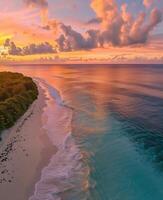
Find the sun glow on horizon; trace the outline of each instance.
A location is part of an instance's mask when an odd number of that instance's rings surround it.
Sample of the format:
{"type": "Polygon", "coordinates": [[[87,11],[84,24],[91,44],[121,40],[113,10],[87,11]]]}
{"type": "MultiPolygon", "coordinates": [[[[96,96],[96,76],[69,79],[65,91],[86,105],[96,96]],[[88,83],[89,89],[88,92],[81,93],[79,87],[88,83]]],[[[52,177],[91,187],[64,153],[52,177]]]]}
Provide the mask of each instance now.
{"type": "Polygon", "coordinates": [[[130,62],[155,63],[163,63],[163,55],[162,51],[163,39],[163,33],[162,24],[163,14],[162,12],[163,4],[156,1],[147,2],[142,0],[141,4],[133,3],[127,0],[123,1],[112,0],[108,2],[107,0],[95,0],[87,1],[70,2],[69,6],[63,6],[64,0],[60,4],[51,0],[37,1],[14,0],[10,5],[8,1],[1,3],[0,24],[0,58],[1,62],[46,62],[50,63],[61,62],[82,62],[80,63],[89,62],[124,63],[130,62]],[[79,17],[75,17],[77,12],[79,17]],[[133,9],[136,12],[132,14],[133,9]],[[85,15],[83,10],[85,7],[85,15]],[[108,8],[110,5],[110,11],[108,8]]]}

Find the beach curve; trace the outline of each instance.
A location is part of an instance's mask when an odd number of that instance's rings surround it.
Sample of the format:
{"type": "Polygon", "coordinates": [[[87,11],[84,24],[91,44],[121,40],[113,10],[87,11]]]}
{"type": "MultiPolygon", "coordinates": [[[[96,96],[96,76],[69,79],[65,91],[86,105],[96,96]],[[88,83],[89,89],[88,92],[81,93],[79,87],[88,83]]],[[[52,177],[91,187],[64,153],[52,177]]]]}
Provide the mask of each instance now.
{"type": "Polygon", "coordinates": [[[52,141],[53,145],[57,147],[57,152],[52,156],[48,165],[43,168],[40,180],[36,183],[35,188],[34,194],[28,200],[42,200],[46,199],[49,200],[53,200],[66,199],[70,195],[74,195],[74,193],[78,193],[78,196],[88,196],[87,190],[89,185],[88,180],[89,172],[89,168],[82,161],[83,157],[78,146],[76,144],[75,140],[72,135],[72,130],[71,126],[72,120],[73,110],[69,107],[64,104],[59,92],[45,81],[39,78],[39,82],[43,88],[46,88],[47,104],[46,108],[44,110],[44,118],[46,119],[46,123],[44,123],[44,129],[46,129],[48,135],[50,140],[52,141]]]}

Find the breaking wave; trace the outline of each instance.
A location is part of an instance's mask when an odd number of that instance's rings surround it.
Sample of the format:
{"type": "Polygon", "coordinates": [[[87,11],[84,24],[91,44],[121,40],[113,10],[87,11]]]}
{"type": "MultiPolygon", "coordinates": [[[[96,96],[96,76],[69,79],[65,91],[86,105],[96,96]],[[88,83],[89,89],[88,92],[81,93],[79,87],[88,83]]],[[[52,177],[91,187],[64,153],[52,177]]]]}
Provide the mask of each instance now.
{"type": "Polygon", "coordinates": [[[83,161],[83,156],[78,146],[76,145],[75,140],[72,135],[71,124],[72,120],[73,110],[65,105],[64,105],[60,95],[58,91],[54,88],[41,79],[37,79],[40,85],[45,91],[47,97],[46,102],[47,105],[44,110],[43,118],[46,118],[46,122],[44,125],[44,129],[46,129],[48,135],[53,144],[53,145],[57,147],[57,152],[52,157],[48,165],[42,170],[41,179],[36,183],[35,188],[34,194],[28,200],[53,200],[76,199],[88,199],[89,194],[88,190],[89,186],[89,168],[83,161]]]}

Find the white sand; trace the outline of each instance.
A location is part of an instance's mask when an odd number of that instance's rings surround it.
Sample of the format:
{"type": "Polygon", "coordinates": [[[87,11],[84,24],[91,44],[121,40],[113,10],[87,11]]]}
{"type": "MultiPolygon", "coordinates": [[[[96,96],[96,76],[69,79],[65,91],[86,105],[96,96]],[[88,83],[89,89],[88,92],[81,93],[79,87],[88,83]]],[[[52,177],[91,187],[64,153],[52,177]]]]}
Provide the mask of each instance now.
{"type": "Polygon", "coordinates": [[[43,121],[42,117],[43,109],[46,106],[45,101],[46,96],[43,90],[39,86],[39,98],[32,105],[23,117],[18,121],[14,127],[7,131],[3,135],[3,140],[0,144],[0,200],[27,200],[32,193],[35,184],[40,177],[42,168],[46,166],[52,154],[56,153],[56,148],[52,145],[43,127],[43,121]]]}

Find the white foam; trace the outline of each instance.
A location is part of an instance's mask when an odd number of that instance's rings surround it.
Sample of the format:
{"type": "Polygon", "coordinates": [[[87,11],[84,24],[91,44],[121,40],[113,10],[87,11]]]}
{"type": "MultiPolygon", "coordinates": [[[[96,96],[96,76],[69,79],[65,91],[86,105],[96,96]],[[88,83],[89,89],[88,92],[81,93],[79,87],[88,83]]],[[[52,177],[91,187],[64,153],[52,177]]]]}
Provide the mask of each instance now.
{"type": "Polygon", "coordinates": [[[63,105],[62,100],[59,94],[59,92],[49,85],[44,81],[38,78],[40,86],[44,88],[46,92],[47,97],[47,105],[44,111],[43,117],[47,119],[44,127],[47,131],[49,137],[52,142],[58,149],[57,154],[53,155],[48,166],[43,169],[42,172],[41,178],[38,183],[36,183],[35,187],[35,191],[32,197],[29,198],[29,200],[62,200],[64,195],[69,191],[78,191],[78,193],[82,193],[88,183],[87,179],[89,171],[82,161],[82,155],[71,134],[72,110],[69,108],[63,105]]]}

